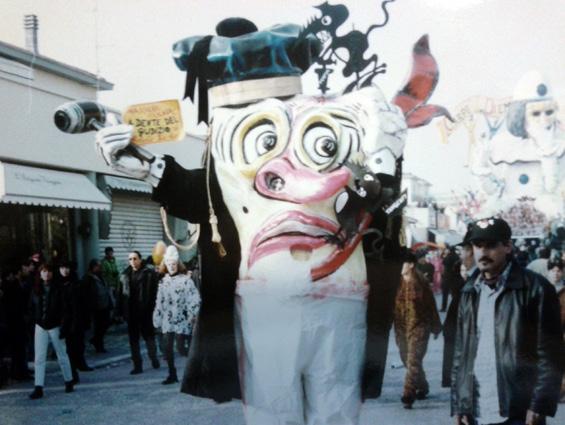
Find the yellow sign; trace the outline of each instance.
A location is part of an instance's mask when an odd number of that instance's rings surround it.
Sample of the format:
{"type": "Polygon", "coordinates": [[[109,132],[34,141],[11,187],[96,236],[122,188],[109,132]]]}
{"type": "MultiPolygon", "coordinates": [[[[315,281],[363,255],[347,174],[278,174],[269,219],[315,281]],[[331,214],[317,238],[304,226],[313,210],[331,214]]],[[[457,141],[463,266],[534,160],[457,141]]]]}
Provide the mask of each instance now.
{"type": "Polygon", "coordinates": [[[133,105],[128,107],[123,115],[124,122],[134,127],[134,135],[131,141],[135,144],[140,145],[159,143],[180,140],[184,136],[184,132],[179,102],[176,100],[167,100],[163,101],[133,105]]]}

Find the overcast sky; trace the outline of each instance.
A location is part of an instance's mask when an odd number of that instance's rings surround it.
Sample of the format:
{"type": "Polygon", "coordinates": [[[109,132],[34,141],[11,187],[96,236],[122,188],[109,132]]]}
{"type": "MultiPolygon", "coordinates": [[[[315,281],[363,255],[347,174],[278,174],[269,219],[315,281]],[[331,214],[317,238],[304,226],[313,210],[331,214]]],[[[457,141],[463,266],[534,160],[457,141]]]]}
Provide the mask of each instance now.
{"type": "MultiPolygon", "coordinates": [[[[182,97],[185,76],[177,70],[171,57],[171,47],[174,42],[187,36],[212,34],[216,23],[225,17],[242,16],[252,20],[261,28],[284,22],[305,24],[309,18],[319,13],[313,6],[323,2],[305,0],[45,0],[0,0],[1,15],[0,40],[22,47],[26,44],[23,26],[23,14],[34,13],[39,16],[39,50],[41,54],[97,74],[116,85],[113,91],[100,94],[99,99],[110,106],[122,109],[130,104],[182,97]]],[[[479,95],[497,97],[510,97],[517,81],[529,69],[539,69],[550,77],[556,97],[565,98],[565,0],[397,0],[389,4],[390,22],[386,27],[372,31],[370,38],[370,53],[377,53],[381,61],[388,63],[388,72],[374,79],[390,99],[402,85],[410,72],[412,44],[423,34],[429,33],[431,48],[440,66],[439,84],[430,102],[452,109],[469,97],[479,95]]],[[[467,139],[458,134],[447,144],[441,144],[437,121],[425,128],[410,131],[405,152],[405,169],[431,182],[436,193],[474,184],[464,166],[467,152],[467,139]]],[[[339,31],[340,36],[354,28],[363,32],[372,24],[381,22],[383,18],[379,0],[331,1],[348,5],[351,16],[339,31]]],[[[203,127],[195,128],[195,112],[187,100],[182,103],[188,131],[202,133],[203,127]]],[[[334,73],[330,87],[337,92],[347,84],[334,73]]],[[[306,93],[317,93],[313,74],[306,77],[306,93]]]]}

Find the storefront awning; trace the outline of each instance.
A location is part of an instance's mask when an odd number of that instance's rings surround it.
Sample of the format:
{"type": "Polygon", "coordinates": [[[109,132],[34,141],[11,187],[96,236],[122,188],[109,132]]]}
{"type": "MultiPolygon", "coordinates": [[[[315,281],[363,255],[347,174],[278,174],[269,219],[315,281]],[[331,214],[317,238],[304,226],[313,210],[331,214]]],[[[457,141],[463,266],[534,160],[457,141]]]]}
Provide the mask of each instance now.
{"type": "Polygon", "coordinates": [[[143,181],[132,179],[120,177],[105,175],[104,178],[106,184],[113,189],[146,193],[152,193],[152,189],[151,185],[143,181]]]}
{"type": "Polygon", "coordinates": [[[58,171],[1,162],[0,167],[0,203],[6,203],[85,209],[111,210],[111,202],[103,194],[86,176],[76,173],[58,171]]]}

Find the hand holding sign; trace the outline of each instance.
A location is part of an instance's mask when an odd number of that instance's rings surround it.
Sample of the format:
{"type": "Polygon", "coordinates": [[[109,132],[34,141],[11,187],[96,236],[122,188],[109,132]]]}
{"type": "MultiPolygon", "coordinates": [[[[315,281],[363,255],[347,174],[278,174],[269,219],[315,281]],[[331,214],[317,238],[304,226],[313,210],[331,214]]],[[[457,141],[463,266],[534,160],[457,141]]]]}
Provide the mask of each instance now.
{"type": "Polygon", "coordinates": [[[176,100],[166,100],[164,101],[133,105],[127,108],[123,115],[124,122],[134,127],[134,132],[131,142],[137,145],[141,145],[181,140],[184,135],[184,132],[179,102],[176,100]]]}

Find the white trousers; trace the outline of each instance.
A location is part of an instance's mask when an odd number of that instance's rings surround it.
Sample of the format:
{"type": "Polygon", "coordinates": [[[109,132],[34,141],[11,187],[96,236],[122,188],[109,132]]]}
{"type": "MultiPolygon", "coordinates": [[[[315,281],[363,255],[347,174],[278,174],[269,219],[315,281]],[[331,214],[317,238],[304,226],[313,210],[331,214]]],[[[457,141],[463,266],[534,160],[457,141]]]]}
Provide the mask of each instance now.
{"type": "Polygon", "coordinates": [[[315,298],[309,296],[282,299],[264,294],[239,293],[236,300],[236,327],[239,357],[240,377],[246,422],[249,425],[354,425],[358,423],[361,404],[361,378],[366,336],[366,303],[365,299],[315,298]]]}
{"type": "Polygon", "coordinates": [[[36,325],[34,338],[35,346],[35,364],[34,368],[35,380],[35,386],[44,386],[46,366],[46,361],[49,339],[53,345],[65,382],[72,381],[72,375],[70,363],[67,353],[65,341],[60,339],[59,336],[60,328],[58,327],[48,330],[43,329],[40,325],[36,325]]]}

